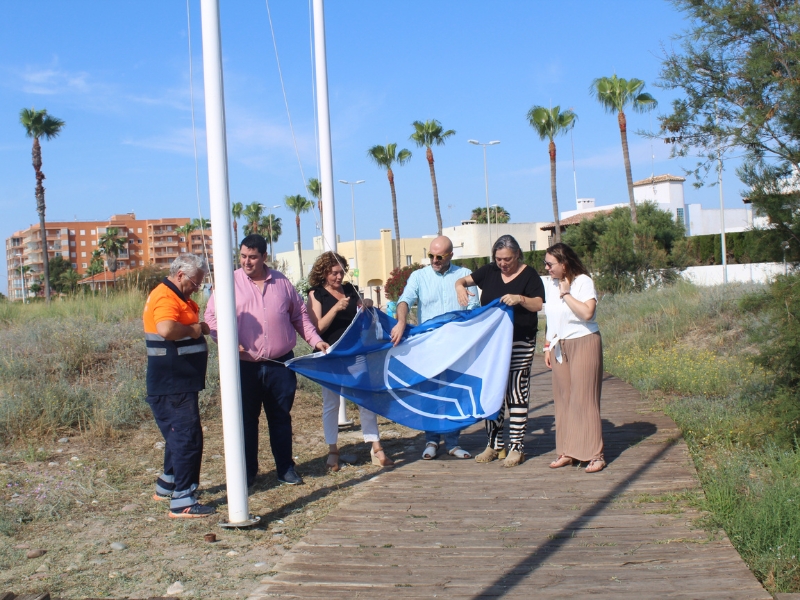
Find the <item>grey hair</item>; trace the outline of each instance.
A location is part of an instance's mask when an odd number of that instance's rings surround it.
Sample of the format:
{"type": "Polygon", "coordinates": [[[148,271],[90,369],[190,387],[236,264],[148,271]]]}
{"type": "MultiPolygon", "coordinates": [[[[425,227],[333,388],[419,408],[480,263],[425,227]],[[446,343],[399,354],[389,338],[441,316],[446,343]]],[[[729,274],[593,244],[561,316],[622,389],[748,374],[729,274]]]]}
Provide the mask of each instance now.
{"type": "Polygon", "coordinates": [[[204,275],[208,273],[209,269],[204,258],[190,253],[186,253],[177,257],[171,264],[169,274],[172,277],[177,276],[178,272],[182,272],[188,276],[191,277],[202,271],[204,275]]]}
{"type": "Polygon", "coordinates": [[[506,248],[511,250],[518,256],[519,260],[522,260],[523,254],[519,244],[513,236],[509,235],[504,235],[496,240],[492,247],[492,261],[495,262],[495,255],[498,250],[506,248]]]}

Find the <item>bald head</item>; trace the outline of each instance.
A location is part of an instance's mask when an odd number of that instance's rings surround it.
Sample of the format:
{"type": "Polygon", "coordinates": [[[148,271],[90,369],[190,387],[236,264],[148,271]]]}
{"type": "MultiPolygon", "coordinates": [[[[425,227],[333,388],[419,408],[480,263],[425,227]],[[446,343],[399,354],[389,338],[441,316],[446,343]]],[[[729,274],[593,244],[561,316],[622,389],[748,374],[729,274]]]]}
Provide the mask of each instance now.
{"type": "Polygon", "coordinates": [[[429,250],[429,258],[432,254],[431,262],[431,266],[433,270],[439,273],[443,272],[449,269],[452,256],[453,246],[452,242],[447,236],[439,236],[432,241],[429,250]]]}

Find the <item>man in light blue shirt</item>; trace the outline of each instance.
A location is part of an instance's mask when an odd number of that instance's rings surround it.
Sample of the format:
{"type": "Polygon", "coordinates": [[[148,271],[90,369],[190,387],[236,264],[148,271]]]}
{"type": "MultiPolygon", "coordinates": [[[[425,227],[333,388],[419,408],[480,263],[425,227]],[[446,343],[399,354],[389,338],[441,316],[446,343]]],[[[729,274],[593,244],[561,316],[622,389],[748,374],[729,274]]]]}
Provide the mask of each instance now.
{"type": "MultiPolygon", "coordinates": [[[[458,302],[455,287],[456,280],[471,274],[469,269],[452,265],[453,248],[452,241],[445,236],[439,236],[431,242],[428,255],[431,265],[412,272],[397,305],[397,324],[391,331],[392,342],[396,345],[401,341],[406,325],[410,307],[418,304],[418,322],[422,323],[447,312],[464,309],[458,302]]],[[[443,434],[446,447],[450,455],[460,458],[471,458],[470,454],[458,445],[459,431],[443,434]]],[[[439,445],[440,433],[426,432],[426,445],[422,458],[428,460],[435,458],[439,445]]],[[[470,287],[470,302],[466,309],[470,310],[480,305],[476,287],[470,287]]]]}

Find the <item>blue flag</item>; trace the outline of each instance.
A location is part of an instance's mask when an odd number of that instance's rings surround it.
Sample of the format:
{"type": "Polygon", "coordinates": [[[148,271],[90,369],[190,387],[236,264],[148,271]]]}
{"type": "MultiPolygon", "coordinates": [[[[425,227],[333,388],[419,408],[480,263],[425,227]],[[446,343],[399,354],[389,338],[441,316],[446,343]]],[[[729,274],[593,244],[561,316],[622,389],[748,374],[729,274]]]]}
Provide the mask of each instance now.
{"type": "Polygon", "coordinates": [[[502,406],[510,364],[513,330],[513,310],[497,300],[487,306],[470,311],[453,311],[407,329],[403,341],[395,347],[391,344],[390,333],[396,321],[376,309],[361,309],[352,324],[326,354],[320,352],[288,361],[288,367],[349,399],[355,403],[400,424],[419,430],[443,433],[462,429],[483,419],[494,419],[502,406]]]}

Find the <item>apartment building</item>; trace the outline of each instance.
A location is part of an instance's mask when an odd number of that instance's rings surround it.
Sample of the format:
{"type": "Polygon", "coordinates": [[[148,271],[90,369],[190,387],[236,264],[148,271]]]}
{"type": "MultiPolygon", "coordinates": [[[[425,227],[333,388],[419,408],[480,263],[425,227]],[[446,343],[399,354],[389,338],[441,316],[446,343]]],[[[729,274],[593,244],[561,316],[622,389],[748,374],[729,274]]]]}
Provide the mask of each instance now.
{"type": "MultiPolygon", "coordinates": [[[[111,215],[107,221],[80,221],[46,222],[46,250],[50,260],[60,256],[69,261],[74,269],[81,275],[87,274],[92,258],[92,253],[99,248],[100,239],[110,227],[117,228],[119,237],[127,240],[126,248],[118,256],[118,269],[137,269],[146,265],[167,266],[181,253],[188,252],[203,254],[205,245],[209,260],[213,266],[211,251],[211,230],[195,230],[188,237],[175,231],[193,220],[188,218],[138,219],[134,213],[111,215]]],[[[23,299],[23,275],[26,291],[34,281],[38,281],[43,270],[43,255],[44,249],[39,224],[34,224],[26,229],[16,232],[6,239],[6,251],[9,300],[19,300],[23,299]]]]}

